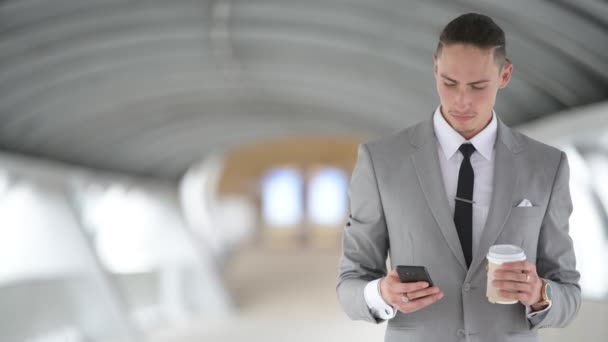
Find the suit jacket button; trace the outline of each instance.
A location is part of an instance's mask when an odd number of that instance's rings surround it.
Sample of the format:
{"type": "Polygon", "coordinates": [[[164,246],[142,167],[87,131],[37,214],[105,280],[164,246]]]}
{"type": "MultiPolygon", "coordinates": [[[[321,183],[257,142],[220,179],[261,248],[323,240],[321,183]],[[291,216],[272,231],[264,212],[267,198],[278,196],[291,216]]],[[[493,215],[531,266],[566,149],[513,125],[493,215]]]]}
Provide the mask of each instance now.
{"type": "Polygon", "coordinates": [[[463,329],[459,329],[457,332],[457,336],[463,338],[467,335],[466,334],[464,330],[463,329]]]}
{"type": "Polygon", "coordinates": [[[466,293],[467,292],[471,290],[471,285],[469,283],[465,283],[463,287],[463,289],[466,293]]]}

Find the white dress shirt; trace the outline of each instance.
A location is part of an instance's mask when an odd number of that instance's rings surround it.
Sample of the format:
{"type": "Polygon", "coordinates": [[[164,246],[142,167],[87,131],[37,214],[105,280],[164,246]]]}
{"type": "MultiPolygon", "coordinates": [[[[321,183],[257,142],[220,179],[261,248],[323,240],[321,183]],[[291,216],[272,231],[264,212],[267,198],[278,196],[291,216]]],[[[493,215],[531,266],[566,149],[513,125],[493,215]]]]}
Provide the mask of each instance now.
{"type": "MultiPolygon", "coordinates": [[[[476,150],[469,158],[474,172],[472,232],[472,250],[473,256],[477,253],[480,237],[488,215],[493,187],[494,165],[495,151],[494,147],[497,135],[497,118],[493,110],[491,122],[480,132],[468,141],[451,127],[442,115],[438,106],[433,115],[433,124],[437,142],[437,152],[446,193],[452,216],[454,213],[459,171],[463,156],[459,151],[459,147],[464,143],[472,143],[476,150]]],[[[378,283],[380,279],[376,279],[367,284],[364,291],[364,296],[367,304],[374,316],[383,319],[389,319],[395,316],[397,310],[384,302],[378,290],[378,283]]],[[[526,307],[528,318],[532,318],[538,314],[549,309],[531,313],[529,307],[526,307]]]]}

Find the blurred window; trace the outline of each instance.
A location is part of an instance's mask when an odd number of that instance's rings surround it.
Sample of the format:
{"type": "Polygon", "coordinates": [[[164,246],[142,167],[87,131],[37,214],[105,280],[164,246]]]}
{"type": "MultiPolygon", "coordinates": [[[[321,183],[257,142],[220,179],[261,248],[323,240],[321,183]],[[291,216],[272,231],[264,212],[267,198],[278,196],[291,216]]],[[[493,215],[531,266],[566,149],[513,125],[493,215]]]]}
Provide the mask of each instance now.
{"type": "Polygon", "coordinates": [[[276,168],[269,171],[264,177],[262,183],[262,195],[263,217],[266,223],[277,228],[290,228],[295,226],[301,224],[303,213],[302,199],[303,195],[303,179],[301,173],[295,169],[289,168],[276,168]]]}
{"type": "Polygon", "coordinates": [[[573,210],[570,220],[570,234],[573,240],[574,247],[577,260],[576,266],[581,274],[580,284],[582,289],[582,293],[585,298],[602,299],[608,295],[608,268],[603,264],[608,256],[608,240],[605,233],[604,223],[602,219],[603,210],[600,201],[593,193],[597,186],[592,179],[592,175],[589,165],[577,150],[571,147],[563,149],[567,152],[570,169],[570,189],[573,206],[573,210]]]}
{"type": "Polygon", "coordinates": [[[347,214],[347,194],[348,180],[345,172],[337,168],[323,168],[314,174],[310,180],[308,185],[307,210],[308,218],[312,224],[328,226],[338,226],[342,224],[347,214]]]}

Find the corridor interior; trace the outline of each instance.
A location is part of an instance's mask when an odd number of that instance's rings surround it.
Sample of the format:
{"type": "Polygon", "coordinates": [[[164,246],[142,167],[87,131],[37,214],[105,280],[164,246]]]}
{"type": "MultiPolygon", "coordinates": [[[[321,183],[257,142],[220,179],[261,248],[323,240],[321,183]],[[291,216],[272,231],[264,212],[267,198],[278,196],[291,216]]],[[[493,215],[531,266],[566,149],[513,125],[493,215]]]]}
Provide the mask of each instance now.
{"type": "MultiPolygon", "coordinates": [[[[198,324],[191,324],[169,332],[159,333],[151,339],[155,342],[166,341],[186,342],[203,341],[241,341],[245,340],[264,341],[348,341],[352,342],[365,341],[383,341],[385,324],[375,325],[370,323],[350,320],[341,310],[335,294],[335,287],[339,250],[318,250],[306,248],[275,250],[264,248],[250,248],[237,255],[225,267],[225,282],[234,298],[237,309],[235,316],[228,319],[201,318],[198,324]]],[[[586,341],[606,341],[608,330],[605,319],[608,315],[608,310],[598,302],[585,301],[579,315],[567,329],[545,329],[541,331],[541,341],[572,341],[584,336],[586,341]]]]}

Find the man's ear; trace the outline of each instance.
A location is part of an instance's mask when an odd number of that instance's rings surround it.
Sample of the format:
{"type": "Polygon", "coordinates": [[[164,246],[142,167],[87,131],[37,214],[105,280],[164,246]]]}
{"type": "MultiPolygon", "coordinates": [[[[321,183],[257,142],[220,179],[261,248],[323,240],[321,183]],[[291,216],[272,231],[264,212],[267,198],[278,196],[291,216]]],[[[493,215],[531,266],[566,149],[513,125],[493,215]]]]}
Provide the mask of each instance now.
{"type": "Polygon", "coordinates": [[[501,77],[499,88],[501,89],[506,87],[510,80],[513,70],[513,65],[511,62],[507,60],[505,66],[503,66],[500,77],[501,77]]]}

